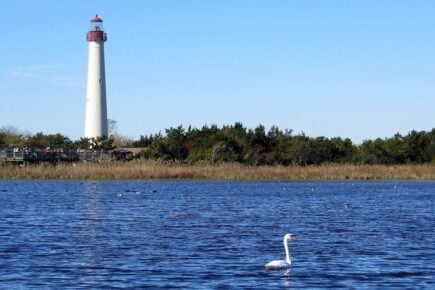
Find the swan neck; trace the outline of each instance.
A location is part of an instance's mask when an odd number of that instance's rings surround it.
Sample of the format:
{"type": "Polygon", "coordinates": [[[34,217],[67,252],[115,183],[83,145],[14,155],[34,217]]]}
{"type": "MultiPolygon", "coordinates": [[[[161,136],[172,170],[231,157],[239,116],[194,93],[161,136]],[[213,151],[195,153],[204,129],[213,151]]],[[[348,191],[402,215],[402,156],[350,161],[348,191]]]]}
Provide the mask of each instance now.
{"type": "Polygon", "coordinates": [[[286,261],[287,264],[291,264],[290,251],[289,253],[288,241],[286,238],[284,241],[284,246],[286,257],[285,261],[286,261]]]}

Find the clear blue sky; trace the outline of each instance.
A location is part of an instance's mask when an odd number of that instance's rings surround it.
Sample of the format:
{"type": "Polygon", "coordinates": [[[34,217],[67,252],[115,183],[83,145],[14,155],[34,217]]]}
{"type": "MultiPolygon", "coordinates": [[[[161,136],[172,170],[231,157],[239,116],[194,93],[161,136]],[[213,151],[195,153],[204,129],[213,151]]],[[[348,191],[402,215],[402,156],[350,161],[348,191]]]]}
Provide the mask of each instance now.
{"type": "Polygon", "coordinates": [[[199,127],[214,124],[220,126],[238,121],[251,129],[261,123],[268,129],[272,124],[311,136],[350,137],[356,144],[367,138],[390,137],[397,133],[406,134],[411,130],[431,130],[435,125],[435,1],[365,0],[356,1],[312,0],[295,1],[287,0],[173,0],[143,1],[78,0],[70,1],[48,0],[17,0],[0,2],[0,127],[10,125],[29,132],[62,133],[75,140],[83,136],[87,66],[87,44],[85,37],[91,19],[97,11],[104,21],[108,39],[105,45],[108,104],[108,117],[117,121],[119,134],[135,138],[179,125],[199,127]]]}

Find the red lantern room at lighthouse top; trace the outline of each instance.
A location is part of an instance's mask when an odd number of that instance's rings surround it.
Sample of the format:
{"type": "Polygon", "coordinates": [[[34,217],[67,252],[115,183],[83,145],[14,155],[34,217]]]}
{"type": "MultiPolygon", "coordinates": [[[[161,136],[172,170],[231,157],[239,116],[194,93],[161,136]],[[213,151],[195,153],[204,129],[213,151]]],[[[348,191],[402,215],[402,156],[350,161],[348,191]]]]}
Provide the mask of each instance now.
{"type": "Polygon", "coordinates": [[[95,17],[90,20],[91,24],[90,30],[87,34],[87,41],[92,42],[90,41],[100,42],[104,42],[108,39],[107,38],[106,34],[103,29],[103,21],[97,14],[95,17]]]}

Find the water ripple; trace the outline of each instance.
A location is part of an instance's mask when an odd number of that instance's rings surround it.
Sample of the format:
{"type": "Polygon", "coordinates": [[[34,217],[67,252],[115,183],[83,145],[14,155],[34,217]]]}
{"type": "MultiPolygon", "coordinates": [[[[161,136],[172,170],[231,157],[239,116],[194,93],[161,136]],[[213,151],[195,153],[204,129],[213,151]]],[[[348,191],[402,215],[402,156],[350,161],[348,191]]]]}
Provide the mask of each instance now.
{"type": "Polygon", "coordinates": [[[435,182],[380,181],[348,182],[229,182],[115,181],[93,182],[63,181],[0,181],[0,289],[52,288],[81,289],[169,288],[174,289],[254,289],[305,288],[435,288],[434,246],[435,238],[433,234],[435,195],[435,182]],[[290,244],[293,260],[292,269],[283,271],[266,271],[263,266],[267,261],[283,258],[282,235],[289,231],[298,235],[298,239],[290,244]]]}

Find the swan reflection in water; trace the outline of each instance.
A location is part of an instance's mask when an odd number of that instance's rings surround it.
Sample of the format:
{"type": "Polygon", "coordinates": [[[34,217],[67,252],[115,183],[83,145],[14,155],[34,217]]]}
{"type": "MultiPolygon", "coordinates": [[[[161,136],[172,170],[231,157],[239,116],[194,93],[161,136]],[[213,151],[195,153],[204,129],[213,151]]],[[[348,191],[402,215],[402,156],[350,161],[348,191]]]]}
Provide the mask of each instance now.
{"type": "Polygon", "coordinates": [[[274,260],[270,262],[265,265],[267,271],[268,270],[276,270],[289,268],[291,264],[291,258],[288,246],[288,241],[291,240],[296,240],[296,235],[289,233],[285,235],[284,234],[283,245],[284,243],[285,255],[286,255],[285,260],[274,260]]]}

